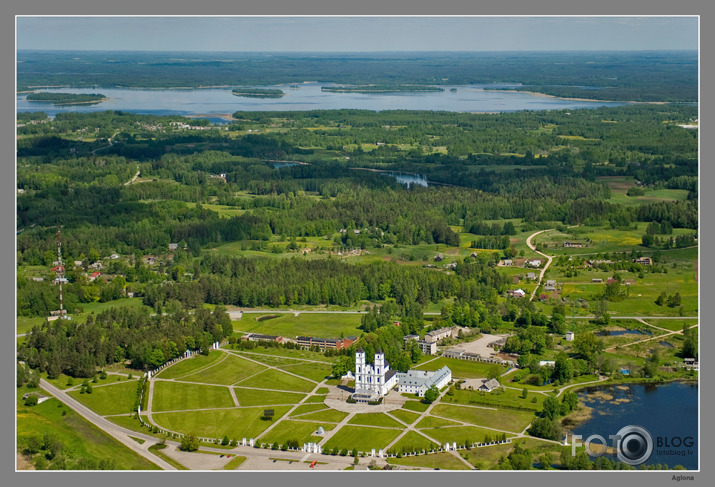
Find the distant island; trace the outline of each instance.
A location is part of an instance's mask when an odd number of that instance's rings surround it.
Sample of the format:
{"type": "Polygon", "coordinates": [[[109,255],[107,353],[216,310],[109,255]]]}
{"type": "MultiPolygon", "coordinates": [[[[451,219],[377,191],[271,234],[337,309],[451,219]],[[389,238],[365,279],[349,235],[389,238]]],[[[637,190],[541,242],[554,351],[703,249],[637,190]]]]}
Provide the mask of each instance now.
{"type": "Polygon", "coordinates": [[[50,102],[56,105],[63,105],[86,104],[98,103],[108,98],[102,94],[84,94],[66,93],[44,92],[36,92],[27,95],[27,100],[31,101],[50,102]]]}
{"type": "Polygon", "coordinates": [[[279,89],[272,89],[250,88],[236,88],[231,91],[236,96],[250,97],[257,98],[279,98],[285,95],[283,91],[279,89]]]}
{"type": "Polygon", "coordinates": [[[444,89],[436,86],[416,85],[397,85],[371,84],[369,85],[355,85],[333,86],[323,86],[320,91],[328,92],[351,93],[381,93],[404,92],[437,92],[444,91],[444,89]]]}

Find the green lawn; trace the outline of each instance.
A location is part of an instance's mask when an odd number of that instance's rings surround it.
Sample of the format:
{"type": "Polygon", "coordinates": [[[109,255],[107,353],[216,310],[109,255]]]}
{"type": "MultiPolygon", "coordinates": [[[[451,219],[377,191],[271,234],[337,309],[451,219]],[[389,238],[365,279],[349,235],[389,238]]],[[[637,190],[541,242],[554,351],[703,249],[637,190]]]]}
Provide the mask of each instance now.
{"type": "MultiPolygon", "coordinates": [[[[153,415],[154,422],[162,428],[183,433],[194,433],[201,437],[222,438],[227,435],[230,439],[254,438],[270,426],[274,422],[267,420],[261,420],[265,408],[250,408],[181,412],[159,413],[153,415]]],[[[287,406],[274,407],[274,421],[283,416],[291,408],[287,406]]]]}
{"type": "Polygon", "coordinates": [[[492,427],[498,424],[498,429],[520,433],[535,417],[535,413],[529,412],[503,409],[495,410],[439,404],[432,409],[431,414],[449,419],[453,419],[479,426],[487,426],[492,427]]]}
{"type": "Polygon", "coordinates": [[[453,455],[451,453],[443,452],[433,454],[413,456],[400,458],[390,458],[387,463],[398,465],[422,467],[444,470],[469,470],[469,467],[453,455]]]}
{"type": "Polygon", "coordinates": [[[234,470],[240,466],[246,459],[246,457],[240,456],[236,456],[230,460],[224,467],[224,470],[234,470]]]}
{"type": "MultiPolygon", "coordinates": [[[[281,357],[298,358],[331,364],[335,359],[335,357],[325,357],[323,353],[315,352],[309,350],[295,349],[273,348],[274,347],[267,348],[259,346],[249,351],[240,350],[236,349],[233,353],[257,360],[264,355],[269,355],[281,357]]],[[[238,323],[234,321],[233,324],[238,323]]]]}
{"type": "Polygon", "coordinates": [[[320,403],[322,404],[325,400],[327,396],[328,395],[312,395],[304,402],[307,403],[320,403]]]}
{"type": "Polygon", "coordinates": [[[208,356],[197,354],[190,358],[182,360],[165,369],[160,372],[155,377],[166,379],[173,379],[188,375],[211,365],[224,356],[223,352],[215,351],[211,351],[208,356]]]}
{"type": "Polygon", "coordinates": [[[403,406],[403,409],[414,411],[420,413],[426,411],[430,404],[423,403],[420,401],[415,401],[407,400],[403,406]]]}
{"type": "Polygon", "coordinates": [[[269,369],[245,380],[239,381],[236,385],[242,387],[249,387],[270,389],[286,391],[309,392],[315,388],[315,383],[284,373],[274,369],[269,369]]]}
{"type": "Polygon", "coordinates": [[[305,362],[304,363],[282,367],[279,369],[319,382],[332,375],[332,366],[325,364],[327,365],[305,362]]]}
{"type": "Polygon", "coordinates": [[[310,336],[326,338],[337,338],[341,336],[360,336],[361,330],[357,328],[361,323],[361,314],[344,314],[340,313],[334,314],[313,313],[295,315],[291,314],[283,314],[278,317],[261,321],[256,320],[267,313],[244,313],[242,319],[233,322],[234,329],[238,331],[260,333],[270,335],[278,335],[291,338],[298,336],[310,336]]]}
{"type": "MultiPolygon", "coordinates": [[[[463,444],[468,441],[471,443],[482,442],[487,435],[494,439],[502,434],[499,432],[471,426],[461,426],[459,427],[446,427],[427,429],[421,429],[421,431],[441,444],[448,442],[452,443],[463,444]]],[[[513,437],[513,435],[507,433],[507,437],[513,437]]],[[[494,427],[499,428],[496,424],[494,427]]]]}
{"type": "Polygon", "coordinates": [[[299,415],[307,413],[319,411],[329,409],[325,404],[304,404],[299,406],[291,413],[291,417],[298,417],[299,419],[303,419],[299,415]]]}
{"type": "MultiPolygon", "coordinates": [[[[261,363],[268,366],[277,367],[284,367],[296,365],[308,365],[312,363],[303,360],[292,358],[288,358],[275,356],[261,355],[252,355],[254,356],[245,355],[244,357],[261,363]]],[[[321,363],[316,365],[322,365],[321,363]]]]}
{"type": "Polygon", "coordinates": [[[207,385],[179,383],[164,381],[156,381],[154,384],[152,412],[186,410],[209,408],[221,408],[234,407],[235,404],[227,387],[211,386],[207,385]]]}
{"type": "MultiPolygon", "coordinates": [[[[301,415],[298,419],[304,420],[317,421],[322,421],[327,422],[338,423],[348,416],[348,413],[347,413],[332,409],[328,409],[301,415]]],[[[326,407],[322,405],[324,408],[326,407]]]]}
{"type": "MultiPolygon", "coordinates": [[[[452,396],[446,395],[442,398],[441,403],[446,404],[478,405],[493,406],[503,406],[541,410],[541,406],[546,396],[542,394],[536,394],[532,393],[528,394],[526,399],[521,397],[522,391],[513,389],[503,389],[491,392],[471,391],[463,389],[459,390],[454,389],[452,396]],[[533,398],[536,398],[536,403],[532,402],[533,398]]],[[[514,384],[515,387],[519,387],[519,384],[514,384]]]]}
{"type": "Polygon", "coordinates": [[[249,406],[285,404],[295,404],[305,397],[303,394],[282,392],[266,391],[257,391],[249,389],[236,388],[235,393],[238,399],[240,406],[249,406]]]}
{"type": "Polygon", "coordinates": [[[646,322],[658,327],[668,329],[674,331],[682,331],[684,323],[692,327],[700,321],[696,319],[680,320],[662,320],[646,318],[645,320],[646,322]]]}
{"type": "Polygon", "coordinates": [[[341,449],[346,448],[350,450],[357,448],[358,451],[369,452],[373,448],[377,449],[384,448],[400,434],[400,430],[373,428],[357,426],[343,426],[335,435],[329,439],[323,448],[333,448],[337,447],[341,449]]]}
{"type": "Polygon", "coordinates": [[[409,425],[413,423],[419,418],[419,414],[404,410],[405,409],[397,409],[399,410],[390,411],[389,414],[409,425]]]}
{"type": "Polygon", "coordinates": [[[335,425],[330,424],[305,422],[303,421],[290,421],[286,420],[281,422],[264,436],[260,437],[261,442],[272,444],[277,441],[281,445],[287,441],[293,439],[298,440],[300,446],[308,442],[318,442],[322,440],[322,437],[313,435],[321,425],[325,431],[332,430],[335,425]]]}
{"type": "MultiPolygon", "coordinates": [[[[418,370],[424,370],[433,371],[448,365],[452,373],[453,378],[485,378],[490,368],[496,365],[490,363],[462,360],[441,357],[433,361],[414,367],[418,370]]],[[[498,366],[502,374],[506,371],[506,367],[498,366]]]]}
{"type": "Polygon", "coordinates": [[[134,452],[85,420],[73,411],[65,406],[59,407],[60,403],[54,398],[32,407],[25,406],[21,398],[24,393],[34,391],[47,395],[44,391],[23,387],[17,389],[17,447],[20,452],[26,445],[28,437],[32,436],[41,437],[45,434],[56,434],[58,438],[64,445],[67,458],[72,461],[83,457],[113,461],[116,469],[121,470],[159,470],[160,468],[134,452]]]}
{"type": "Polygon", "coordinates": [[[419,452],[423,450],[428,451],[431,449],[438,448],[438,444],[413,431],[409,431],[396,443],[390,448],[391,451],[396,452],[419,452]]]}
{"type": "Polygon", "coordinates": [[[460,423],[446,419],[429,416],[425,416],[415,427],[420,429],[425,428],[436,428],[444,426],[455,426],[460,424],[460,423]]]}
{"type": "Polygon", "coordinates": [[[253,375],[266,370],[263,366],[236,356],[229,353],[225,360],[193,374],[181,377],[182,381],[198,382],[212,384],[230,385],[241,381],[253,375]]]}
{"type": "Polygon", "coordinates": [[[369,413],[365,414],[357,414],[347,423],[353,425],[380,426],[396,428],[405,428],[400,423],[384,414],[385,413],[369,413]]]}
{"type": "Polygon", "coordinates": [[[69,391],[70,395],[100,415],[106,415],[128,413],[132,411],[136,400],[137,380],[119,382],[116,384],[98,387],[93,387],[91,394],[82,394],[78,391],[69,391]]]}

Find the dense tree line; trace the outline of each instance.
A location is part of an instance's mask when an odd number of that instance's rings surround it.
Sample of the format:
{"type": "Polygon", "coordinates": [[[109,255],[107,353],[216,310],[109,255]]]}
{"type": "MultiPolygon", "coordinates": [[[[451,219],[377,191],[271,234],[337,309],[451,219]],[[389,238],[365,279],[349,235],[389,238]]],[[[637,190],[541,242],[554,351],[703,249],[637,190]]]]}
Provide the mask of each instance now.
{"type": "Polygon", "coordinates": [[[200,307],[192,315],[182,309],[171,315],[151,316],[145,311],[128,308],[112,308],[97,315],[90,314],[84,322],[60,319],[34,327],[18,350],[18,357],[31,367],[47,373],[49,378],[55,378],[61,373],[76,377],[93,377],[97,369],[118,362],[130,360],[133,368],[146,369],[158,367],[167,361],[180,356],[188,349],[197,350],[207,353],[213,342],[222,340],[233,333],[231,322],[224,308],[218,307],[212,312],[200,307]]]}

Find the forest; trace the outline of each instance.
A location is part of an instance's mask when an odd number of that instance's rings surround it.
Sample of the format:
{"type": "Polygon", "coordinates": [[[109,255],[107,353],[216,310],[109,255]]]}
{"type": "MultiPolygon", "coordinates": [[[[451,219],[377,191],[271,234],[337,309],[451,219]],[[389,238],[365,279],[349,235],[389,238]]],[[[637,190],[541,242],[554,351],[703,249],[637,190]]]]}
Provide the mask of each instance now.
{"type": "Polygon", "coordinates": [[[17,68],[18,90],[23,91],[38,86],[101,87],[139,87],[150,88],[265,85],[299,83],[309,80],[352,85],[389,84],[442,85],[491,84],[496,88],[518,89],[561,96],[606,100],[696,102],[698,95],[698,55],[697,51],[573,52],[538,52],[388,53],[342,53],[338,56],[324,53],[200,53],[68,51],[29,51],[19,50],[17,68]],[[498,84],[516,85],[507,88],[498,84]]]}
{"type": "MultiPolygon", "coordinates": [[[[73,314],[94,303],[112,303],[132,293],[157,314],[154,318],[134,309],[96,315],[86,323],[55,321],[31,331],[21,353],[32,365],[76,375],[123,358],[141,367],[175,356],[172,343],[181,351],[191,336],[195,348],[226,331],[220,305],[249,307],[322,306],[345,308],[378,303],[387,309],[361,324],[367,334],[383,329],[387,316],[396,316],[420,330],[425,308],[442,305],[442,320],[486,331],[515,326],[541,336],[547,328],[558,329],[531,302],[502,297],[513,281],[495,266],[500,257],[517,255],[510,239],[521,232],[584,225],[622,231],[644,228],[642,248],[664,249],[693,246],[698,225],[698,132],[677,127],[697,117],[696,107],[673,104],[626,106],[588,110],[478,114],[435,112],[338,110],[332,111],[236,113],[231,123],[210,125],[206,120],[115,112],[42,114],[18,113],[17,195],[17,309],[21,317],[42,317],[59,308],[58,295],[51,281],[30,279],[25,270],[52,267],[57,259],[57,229],[61,226],[63,260],[82,264],[67,267],[63,304],[73,314]],[[426,264],[435,254],[410,255],[417,249],[438,245],[460,248],[462,231],[468,233],[467,246],[495,251],[457,260],[448,273],[426,264]],[[681,191],[682,198],[653,198],[629,206],[615,196],[609,177],[632,180],[632,199],[654,191],[681,191]],[[426,176],[430,185],[406,187],[381,171],[399,171],[426,176]],[[90,279],[88,265],[103,260],[106,279],[90,279]],[[340,258],[343,252],[386,255],[365,261],[340,258]],[[219,306],[210,319],[198,313],[204,305],[219,306]],[[169,332],[166,322],[181,316],[182,326],[169,332]],[[44,356],[50,335],[57,358],[44,356]],[[403,263],[390,258],[392,252],[409,256],[403,263]],[[216,251],[230,244],[232,252],[216,251]]],[[[510,341],[508,349],[537,353],[541,342],[525,336],[510,341]]],[[[643,273],[642,267],[627,260],[630,271],[643,273]]]]}

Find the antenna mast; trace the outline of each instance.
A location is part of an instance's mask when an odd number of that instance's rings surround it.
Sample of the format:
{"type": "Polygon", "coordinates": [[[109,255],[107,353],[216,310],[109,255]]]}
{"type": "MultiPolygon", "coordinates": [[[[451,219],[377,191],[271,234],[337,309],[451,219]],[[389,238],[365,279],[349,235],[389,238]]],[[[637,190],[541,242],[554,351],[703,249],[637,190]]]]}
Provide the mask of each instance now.
{"type": "Polygon", "coordinates": [[[64,265],[62,260],[61,249],[61,232],[58,228],[57,235],[57,240],[58,248],[57,246],[58,261],[57,272],[55,281],[59,284],[59,307],[60,305],[59,313],[60,317],[66,313],[63,307],[63,300],[62,285],[65,280],[65,270],[64,265]]]}

